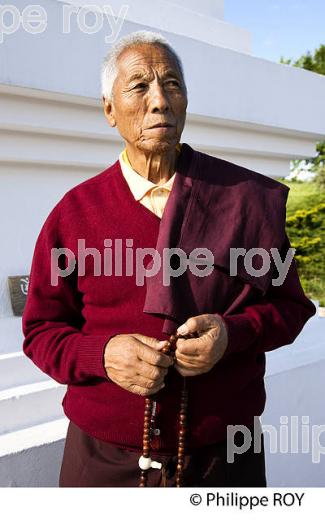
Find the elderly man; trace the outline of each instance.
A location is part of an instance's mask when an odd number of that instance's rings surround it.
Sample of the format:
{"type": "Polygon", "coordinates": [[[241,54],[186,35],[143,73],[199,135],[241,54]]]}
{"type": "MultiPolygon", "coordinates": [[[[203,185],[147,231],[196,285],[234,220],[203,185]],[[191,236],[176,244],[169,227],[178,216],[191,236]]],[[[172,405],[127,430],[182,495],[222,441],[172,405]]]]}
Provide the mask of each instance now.
{"type": "Polygon", "coordinates": [[[125,148],[116,162],[101,173],[69,190],[51,211],[37,239],[32,265],[28,297],[23,319],[24,353],[43,371],[60,383],[69,385],[62,403],[66,416],[70,419],[60,474],[60,486],[137,486],[144,482],[149,486],[176,486],[176,471],[182,471],[182,486],[266,486],[263,435],[259,431],[259,442],[245,444],[245,432],[256,437],[256,426],[265,404],[264,377],[266,352],[292,342],[315,311],[313,304],[303,293],[285,232],[285,207],[288,189],[277,181],[229,162],[198,152],[180,141],[186,118],[187,94],[181,61],[161,34],[138,32],[125,37],[112,47],[103,64],[102,79],[104,112],[109,124],[117,128],[125,143],[125,148]],[[171,334],[176,334],[174,359],[166,351],[171,334]],[[229,458],[229,433],[231,424],[239,429],[231,434],[235,455],[229,458]]]}

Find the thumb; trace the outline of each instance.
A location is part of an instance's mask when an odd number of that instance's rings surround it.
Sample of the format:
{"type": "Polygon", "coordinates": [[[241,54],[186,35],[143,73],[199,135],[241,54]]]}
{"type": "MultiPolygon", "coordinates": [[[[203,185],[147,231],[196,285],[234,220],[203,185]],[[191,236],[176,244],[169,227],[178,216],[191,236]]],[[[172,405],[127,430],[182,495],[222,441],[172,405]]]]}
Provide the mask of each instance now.
{"type": "Polygon", "coordinates": [[[153,337],[151,337],[140,334],[136,333],[138,334],[133,334],[133,336],[144,344],[154,349],[159,351],[160,350],[165,346],[168,344],[167,340],[159,340],[153,337]]]}
{"type": "Polygon", "coordinates": [[[213,326],[213,320],[211,319],[211,315],[207,314],[203,314],[195,317],[190,317],[185,323],[178,327],[177,333],[181,335],[193,334],[198,332],[203,331],[213,326]]]}

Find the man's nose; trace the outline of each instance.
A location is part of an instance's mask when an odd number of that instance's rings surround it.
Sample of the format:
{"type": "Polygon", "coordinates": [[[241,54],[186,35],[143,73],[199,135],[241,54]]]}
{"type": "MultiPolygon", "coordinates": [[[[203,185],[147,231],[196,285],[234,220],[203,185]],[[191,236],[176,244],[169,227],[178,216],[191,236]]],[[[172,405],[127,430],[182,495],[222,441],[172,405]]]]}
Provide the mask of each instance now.
{"type": "Polygon", "coordinates": [[[162,87],[158,82],[152,85],[151,84],[150,95],[150,108],[151,112],[165,112],[169,110],[169,101],[163,87],[162,87]]]}

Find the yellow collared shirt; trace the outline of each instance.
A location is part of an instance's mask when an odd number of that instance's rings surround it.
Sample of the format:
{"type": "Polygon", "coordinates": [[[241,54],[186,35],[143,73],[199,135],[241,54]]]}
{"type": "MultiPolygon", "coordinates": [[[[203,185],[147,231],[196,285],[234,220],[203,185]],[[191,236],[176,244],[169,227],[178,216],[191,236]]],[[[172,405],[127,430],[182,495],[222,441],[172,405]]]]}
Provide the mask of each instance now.
{"type": "MultiPolygon", "coordinates": [[[[173,175],[167,182],[161,185],[157,185],[154,183],[143,177],[132,168],[127,156],[126,149],[124,149],[119,156],[119,159],[123,175],[126,180],[135,199],[141,203],[154,213],[161,218],[174,181],[175,173],[173,175]]],[[[180,151],[180,145],[177,145],[177,150],[180,151]]]]}

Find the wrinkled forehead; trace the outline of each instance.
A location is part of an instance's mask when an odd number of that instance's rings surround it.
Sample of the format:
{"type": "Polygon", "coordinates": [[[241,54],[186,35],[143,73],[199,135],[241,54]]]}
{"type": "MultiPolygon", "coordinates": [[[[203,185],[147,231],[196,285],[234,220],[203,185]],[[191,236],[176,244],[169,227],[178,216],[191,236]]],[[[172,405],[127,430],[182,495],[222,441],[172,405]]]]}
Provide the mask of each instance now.
{"type": "Polygon", "coordinates": [[[139,74],[139,76],[148,74],[154,70],[161,74],[168,74],[181,77],[181,72],[179,69],[176,59],[170,51],[164,47],[158,44],[140,44],[124,50],[117,59],[118,75],[125,80],[127,80],[135,74],[139,74]]]}

